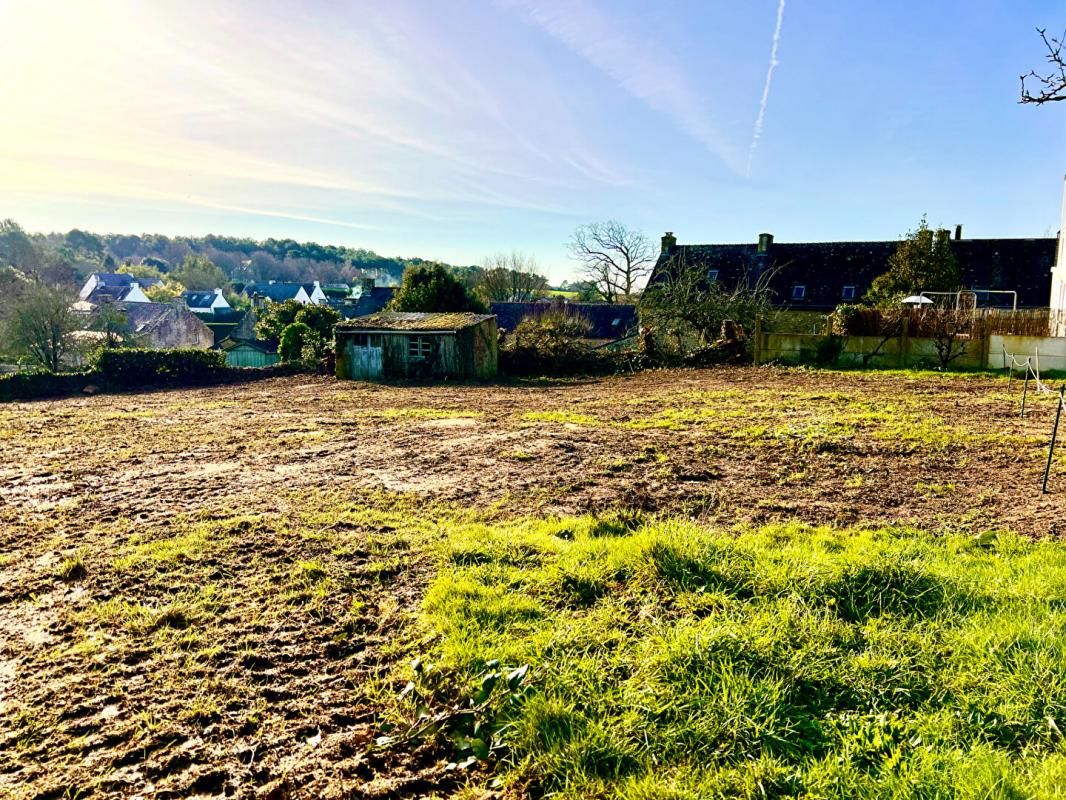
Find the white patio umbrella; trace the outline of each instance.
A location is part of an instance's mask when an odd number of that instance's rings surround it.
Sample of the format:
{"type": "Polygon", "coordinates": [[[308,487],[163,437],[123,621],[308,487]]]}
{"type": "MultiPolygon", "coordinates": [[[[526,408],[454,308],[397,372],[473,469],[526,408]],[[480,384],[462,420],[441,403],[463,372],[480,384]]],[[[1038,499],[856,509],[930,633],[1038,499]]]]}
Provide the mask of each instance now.
{"type": "Polygon", "coordinates": [[[919,306],[927,304],[932,304],[933,302],[930,298],[919,295],[914,295],[904,298],[901,302],[905,305],[912,305],[919,306]]]}

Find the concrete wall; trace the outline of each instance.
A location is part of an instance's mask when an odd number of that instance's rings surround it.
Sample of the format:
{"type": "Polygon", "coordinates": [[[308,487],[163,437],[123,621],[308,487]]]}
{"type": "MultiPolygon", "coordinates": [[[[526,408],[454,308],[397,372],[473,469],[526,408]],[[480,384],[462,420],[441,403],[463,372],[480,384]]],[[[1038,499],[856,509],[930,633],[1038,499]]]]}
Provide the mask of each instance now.
{"type": "MultiPolygon", "coordinates": [[[[965,353],[950,362],[953,368],[981,368],[1000,369],[1006,367],[1004,353],[1013,354],[1018,361],[1033,356],[1041,371],[1060,370],[1066,371],[1066,338],[1019,336],[993,334],[985,339],[969,340],[965,353]]],[[[818,343],[825,338],[817,335],[801,334],[763,333],[755,354],[757,362],[810,363],[815,360],[818,343]]],[[[884,367],[939,366],[934,339],[917,338],[894,338],[886,341],[879,354],[870,361],[870,365],[884,367]]],[[[845,364],[861,364],[863,355],[873,351],[880,341],[880,337],[848,337],[840,361],[845,364]]]]}
{"type": "MultiPolygon", "coordinates": [[[[757,362],[810,363],[815,360],[818,345],[825,337],[820,335],[767,333],[761,335],[762,342],[756,353],[757,362]]],[[[905,338],[899,337],[885,341],[878,354],[869,360],[869,365],[882,367],[939,366],[934,340],[923,338],[905,338]]],[[[881,341],[881,337],[865,337],[853,336],[846,339],[840,363],[852,365],[861,365],[865,355],[876,350],[881,341]]],[[[982,339],[967,341],[965,352],[951,361],[952,367],[977,368],[984,366],[986,342],[982,339]]]]}
{"type": "Polygon", "coordinates": [[[988,367],[993,368],[1006,368],[1004,350],[1008,354],[1013,354],[1017,360],[1022,361],[1027,357],[1033,356],[1041,371],[1054,370],[1066,370],[1066,338],[991,335],[988,367]]]}

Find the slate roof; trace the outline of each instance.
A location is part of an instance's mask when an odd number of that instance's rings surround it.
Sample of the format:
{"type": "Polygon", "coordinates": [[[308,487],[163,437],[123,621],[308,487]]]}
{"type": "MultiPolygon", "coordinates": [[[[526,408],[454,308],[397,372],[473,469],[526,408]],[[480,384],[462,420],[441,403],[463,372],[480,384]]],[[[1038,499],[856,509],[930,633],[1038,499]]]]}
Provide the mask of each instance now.
{"type": "Polygon", "coordinates": [[[187,308],[167,303],[120,303],[115,307],[126,316],[131,332],[137,334],[150,332],[171,317],[187,314],[192,318],[197,319],[187,308]]]}
{"type": "Polygon", "coordinates": [[[92,273],[86,281],[87,285],[90,279],[96,278],[96,284],[91,292],[86,295],[83,300],[97,305],[122,301],[130,291],[134,282],[143,290],[163,282],[154,278],[143,278],[125,273],[92,273]]]}
{"type": "Polygon", "coordinates": [[[397,290],[395,287],[375,287],[368,292],[363,292],[357,299],[347,298],[340,301],[329,298],[327,301],[329,305],[341,314],[342,318],[349,319],[377,313],[383,310],[392,300],[397,290]]]}
{"type": "Polygon", "coordinates": [[[618,339],[627,336],[636,329],[638,322],[636,306],[625,304],[563,303],[527,302],[493,302],[490,310],[497,316],[499,328],[512,332],[523,319],[555,309],[564,309],[568,312],[577,314],[588,319],[592,326],[589,336],[592,339],[618,339]]]}
{"type": "Polygon", "coordinates": [[[274,302],[282,302],[294,299],[303,285],[299,283],[280,283],[255,282],[245,285],[243,292],[249,298],[257,294],[267,298],[274,302]]]}
{"type": "MultiPolygon", "coordinates": [[[[776,303],[798,309],[829,311],[845,300],[844,287],[854,287],[854,301],[862,298],[874,278],[888,270],[888,260],[900,242],[892,241],[799,243],[772,242],[765,253],[759,253],[757,244],[677,245],[661,254],[648,285],[661,280],[679,262],[704,272],[718,270],[717,279],[729,287],[746,277],[750,280],[762,270],[781,268],[771,283],[776,303]],[[793,299],[793,287],[804,285],[804,297],[793,299]]],[[[952,239],[951,246],[967,289],[1001,289],[1018,291],[1018,307],[1047,307],[1050,295],[1050,271],[1054,264],[1057,239],[952,239]]],[[[983,304],[1003,303],[995,295],[980,299],[983,304]]]]}
{"type": "Polygon", "coordinates": [[[338,324],[337,328],[345,331],[358,330],[434,331],[457,331],[494,318],[492,314],[480,314],[465,312],[428,313],[414,312],[381,312],[344,321],[338,324]]]}
{"type": "Polygon", "coordinates": [[[122,287],[127,288],[134,282],[138,283],[141,288],[147,288],[162,283],[159,279],[147,277],[140,277],[125,273],[101,273],[92,273],[89,277],[95,277],[99,286],[114,288],[122,287]]]}
{"type": "Polygon", "coordinates": [[[187,306],[191,308],[209,308],[215,300],[216,295],[214,291],[201,291],[187,290],[181,293],[187,306]]]}

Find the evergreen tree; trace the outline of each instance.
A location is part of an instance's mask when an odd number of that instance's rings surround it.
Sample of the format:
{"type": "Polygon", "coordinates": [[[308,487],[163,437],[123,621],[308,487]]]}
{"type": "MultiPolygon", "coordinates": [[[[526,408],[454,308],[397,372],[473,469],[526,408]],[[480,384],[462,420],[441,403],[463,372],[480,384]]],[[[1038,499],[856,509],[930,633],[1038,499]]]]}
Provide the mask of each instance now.
{"type": "Polygon", "coordinates": [[[908,232],[907,237],[900,242],[895,253],[889,257],[889,269],[875,279],[865,297],[867,301],[879,306],[897,305],[902,298],[923,291],[956,291],[961,287],[962,279],[951,246],[950,232],[946,229],[931,230],[924,215],[916,230],[908,232]]]}
{"type": "Polygon", "coordinates": [[[486,310],[482,302],[470,293],[459,279],[441,264],[434,264],[428,267],[412,267],[405,272],[402,285],[396,294],[390,306],[390,310],[410,312],[456,312],[465,311],[482,312],[486,310]]]}

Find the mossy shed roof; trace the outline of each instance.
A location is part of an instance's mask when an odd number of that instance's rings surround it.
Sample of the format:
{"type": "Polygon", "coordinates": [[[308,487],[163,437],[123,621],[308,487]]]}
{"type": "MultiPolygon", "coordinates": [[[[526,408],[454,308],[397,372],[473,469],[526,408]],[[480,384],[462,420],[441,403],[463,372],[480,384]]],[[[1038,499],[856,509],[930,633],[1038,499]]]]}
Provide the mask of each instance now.
{"type": "Polygon", "coordinates": [[[464,312],[429,313],[415,312],[381,312],[374,314],[349,319],[338,324],[338,330],[346,331],[385,330],[408,331],[456,331],[479,324],[489,319],[493,319],[493,315],[464,312]]]}

